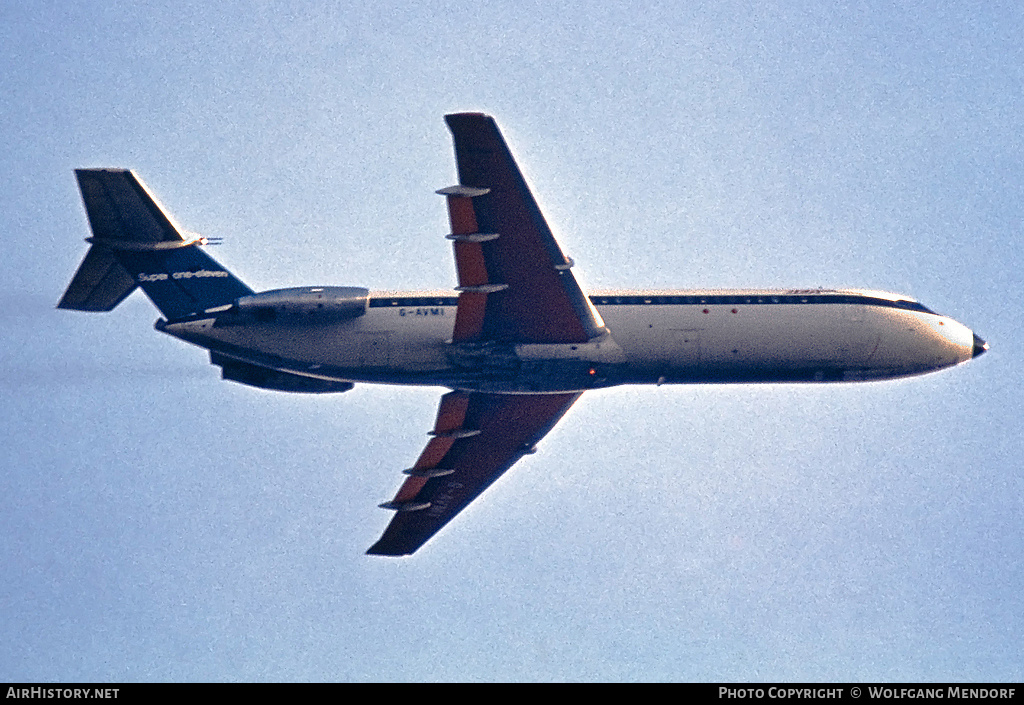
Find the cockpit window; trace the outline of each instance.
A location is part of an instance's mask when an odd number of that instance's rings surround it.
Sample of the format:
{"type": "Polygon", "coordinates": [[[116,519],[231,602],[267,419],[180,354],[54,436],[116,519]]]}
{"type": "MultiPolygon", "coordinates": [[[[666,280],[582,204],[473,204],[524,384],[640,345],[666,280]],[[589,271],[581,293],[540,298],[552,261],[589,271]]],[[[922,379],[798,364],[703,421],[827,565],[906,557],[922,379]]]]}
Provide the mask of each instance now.
{"type": "Polygon", "coordinates": [[[938,315],[936,313],[917,301],[903,300],[898,300],[894,302],[894,306],[897,308],[927,313],[934,315],[938,315]]]}

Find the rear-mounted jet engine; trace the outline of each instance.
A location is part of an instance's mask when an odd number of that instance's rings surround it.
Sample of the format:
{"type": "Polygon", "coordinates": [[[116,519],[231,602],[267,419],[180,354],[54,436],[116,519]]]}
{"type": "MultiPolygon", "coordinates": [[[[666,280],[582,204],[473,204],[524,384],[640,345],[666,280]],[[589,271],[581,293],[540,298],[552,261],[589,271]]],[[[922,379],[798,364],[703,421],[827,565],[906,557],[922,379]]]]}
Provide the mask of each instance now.
{"type": "Polygon", "coordinates": [[[369,290],[361,287],[299,287],[273,290],[240,297],[236,301],[231,310],[242,318],[262,322],[293,323],[304,323],[315,317],[319,321],[337,321],[356,318],[365,314],[368,307],[369,290]]]}

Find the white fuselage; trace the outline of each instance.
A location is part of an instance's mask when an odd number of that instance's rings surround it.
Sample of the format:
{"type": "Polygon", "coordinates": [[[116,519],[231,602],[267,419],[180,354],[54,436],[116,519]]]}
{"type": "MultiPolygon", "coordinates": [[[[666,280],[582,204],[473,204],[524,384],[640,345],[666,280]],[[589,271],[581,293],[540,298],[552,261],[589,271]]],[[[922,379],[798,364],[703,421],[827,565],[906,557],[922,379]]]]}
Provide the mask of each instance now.
{"type": "Polygon", "coordinates": [[[600,292],[589,296],[610,332],[606,337],[583,345],[451,344],[457,297],[441,292],[408,293],[373,292],[364,314],[345,320],[320,320],[315,314],[259,320],[243,319],[227,311],[173,323],[157,323],[162,331],[243,362],[318,379],[397,384],[431,385],[514,393],[537,393],[585,389],[623,384],[766,382],[822,382],[875,380],[925,373],[964,362],[977,352],[973,331],[954,320],[932,312],[911,299],[879,292],[806,290],[770,291],[736,291],[600,292]]]}

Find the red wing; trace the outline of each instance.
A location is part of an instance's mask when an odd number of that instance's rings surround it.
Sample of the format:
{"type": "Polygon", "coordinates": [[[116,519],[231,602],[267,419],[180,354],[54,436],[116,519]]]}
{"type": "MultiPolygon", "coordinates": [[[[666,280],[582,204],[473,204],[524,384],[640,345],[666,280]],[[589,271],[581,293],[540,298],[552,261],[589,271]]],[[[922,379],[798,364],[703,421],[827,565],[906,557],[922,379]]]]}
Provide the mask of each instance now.
{"type": "Polygon", "coordinates": [[[543,436],[547,434],[578,397],[579,393],[540,395],[505,395],[457,391],[443,395],[432,437],[426,447],[393,501],[381,506],[398,511],[382,536],[369,550],[368,554],[398,556],[412,554],[524,455],[531,452],[543,436]]]}
{"type": "Polygon", "coordinates": [[[459,300],[453,342],[496,341],[519,343],[583,343],[604,333],[604,324],[584,295],[570,270],[572,262],[563,255],[521,174],[493,118],[475,112],[445,116],[453,135],[461,185],[439,191],[447,196],[461,293],[459,300]]]}
{"type": "MultiPolygon", "coordinates": [[[[445,116],[454,138],[460,185],[438,191],[447,197],[460,291],[452,342],[557,343],[584,343],[605,333],[604,323],[584,295],[570,270],[572,263],[561,252],[492,117],[469,113],[445,116]]],[[[394,499],[383,506],[398,512],[380,539],[367,553],[398,556],[412,554],[524,455],[558,422],[580,394],[509,395],[456,391],[443,396],[432,437],[394,499]]]]}

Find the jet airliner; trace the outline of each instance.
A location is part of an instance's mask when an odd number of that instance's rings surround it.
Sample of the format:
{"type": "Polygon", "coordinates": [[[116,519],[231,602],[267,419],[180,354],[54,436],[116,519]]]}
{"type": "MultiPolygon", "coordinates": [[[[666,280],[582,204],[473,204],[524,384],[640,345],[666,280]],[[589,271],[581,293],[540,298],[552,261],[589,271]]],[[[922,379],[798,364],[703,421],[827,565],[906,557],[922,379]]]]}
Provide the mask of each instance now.
{"type": "Polygon", "coordinates": [[[962,363],[987,351],[988,345],[964,325],[932,311],[912,298],[883,292],[846,289],[632,291],[583,292],[572,273],[573,261],[562,253],[493,119],[481,113],[446,115],[453,138],[460,183],[437,191],[446,198],[458,280],[454,292],[388,292],[348,286],[314,286],[254,292],[202,250],[207,239],[186,235],[133,172],[123,169],[78,169],[76,173],[91,231],[90,248],[57,307],[83,311],[110,311],[140,286],[162,314],[156,329],[208,350],[225,379],[264,389],[310,393],[345,392],[358,382],[446,387],[428,442],[393,498],[380,506],[396,513],[368,554],[402,556],[418,549],[541,440],[585,391],[624,384],[799,382],[813,383],[879,380],[922,374],[962,363]]]}

